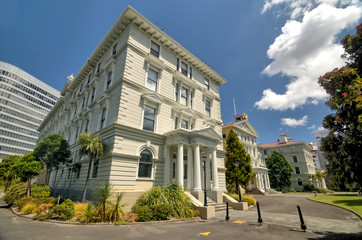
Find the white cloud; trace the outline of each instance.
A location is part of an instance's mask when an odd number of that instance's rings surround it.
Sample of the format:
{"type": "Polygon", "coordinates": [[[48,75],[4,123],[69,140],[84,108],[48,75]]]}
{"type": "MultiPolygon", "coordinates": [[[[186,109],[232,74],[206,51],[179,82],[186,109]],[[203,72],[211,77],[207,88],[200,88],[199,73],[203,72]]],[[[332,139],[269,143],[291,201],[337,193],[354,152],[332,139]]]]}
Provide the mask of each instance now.
{"type": "Polygon", "coordinates": [[[323,127],[318,127],[317,129],[316,125],[311,125],[313,126],[308,127],[309,132],[314,133],[312,132],[319,131],[325,131],[327,130],[323,127]]]}
{"type": "Polygon", "coordinates": [[[286,86],[286,93],[278,94],[271,89],[264,89],[262,98],[254,104],[260,109],[286,110],[289,109],[294,109],[305,104],[317,104],[319,100],[325,99],[327,95],[323,88],[318,84],[318,77],[333,69],[345,65],[344,60],[340,58],[343,50],[336,37],[341,31],[347,28],[358,24],[358,20],[362,15],[362,4],[349,1],[333,0],[317,0],[313,1],[307,0],[271,0],[264,3],[263,13],[275,5],[283,3],[288,5],[290,9],[290,18],[282,28],[282,33],[275,39],[273,44],[269,46],[267,53],[268,57],[274,61],[264,69],[263,73],[271,76],[279,74],[289,77],[290,81],[286,86]],[[300,20],[294,19],[300,14],[303,16],[300,20]],[[337,8],[337,6],[344,6],[349,5],[344,8],[337,8]]]}
{"type": "Polygon", "coordinates": [[[297,119],[287,118],[282,118],[281,120],[281,124],[284,125],[291,126],[289,127],[305,126],[308,120],[308,116],[307,115],[298,120],[297,119]]]}

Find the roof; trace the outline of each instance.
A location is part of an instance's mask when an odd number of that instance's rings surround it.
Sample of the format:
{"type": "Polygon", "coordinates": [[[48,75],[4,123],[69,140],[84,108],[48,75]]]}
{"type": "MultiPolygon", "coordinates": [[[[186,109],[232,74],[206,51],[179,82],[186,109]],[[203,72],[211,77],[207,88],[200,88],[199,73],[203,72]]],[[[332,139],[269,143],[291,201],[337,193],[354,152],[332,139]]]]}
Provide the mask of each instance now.
{"type": "Polygon", "coordinates": [[[305,142],[299,141],[291,141],[285,142],[279,141],[281,142],[275,142],[263,144],[258,144],[259,147],[276,147],[290,145],[301,144],[305,144],[305,142]]]}
{"type": "Polygon", "coordinates": [[[241,121],[228,123],[223,125],[223,128],[234,127],[243,132],[252,135],[257,138],[259,137],[259,135],[247,119],[245,119],[241,121]],[[249,131],[244,130],[242,127],[243,123],[247,127],[249,131]]]}

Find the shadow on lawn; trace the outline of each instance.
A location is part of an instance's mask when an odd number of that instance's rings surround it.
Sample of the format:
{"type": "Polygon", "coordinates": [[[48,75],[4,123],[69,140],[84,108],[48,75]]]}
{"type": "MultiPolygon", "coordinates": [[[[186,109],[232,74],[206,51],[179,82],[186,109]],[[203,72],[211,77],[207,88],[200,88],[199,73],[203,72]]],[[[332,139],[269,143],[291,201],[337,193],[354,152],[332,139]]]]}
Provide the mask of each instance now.
{"type": "Polygon", "coordinates": [[[336,204],[343,204],[349,206],[362,206],[362,199],[354,199],[350,200],[334,200],[333,203],[336,204]]]}

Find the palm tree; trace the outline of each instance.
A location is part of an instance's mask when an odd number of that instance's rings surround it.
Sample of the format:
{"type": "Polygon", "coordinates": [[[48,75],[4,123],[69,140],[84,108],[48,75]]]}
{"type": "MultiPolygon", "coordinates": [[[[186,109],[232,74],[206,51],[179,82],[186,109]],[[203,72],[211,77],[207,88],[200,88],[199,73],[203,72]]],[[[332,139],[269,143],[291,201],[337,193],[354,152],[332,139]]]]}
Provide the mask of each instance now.
{"type": "Polygon", "coordinates": [[[88,133],[81,133],[79,137],[79,141],[80,147],[79,149],[81,154],[86,155],[88,155],[89,164],[87,176],[85,184],[83,193],[82,202],[85,202],[86,195],[89,183],[90,171],[93,161],[97,158],[104,153],[106,145],[103,143],[103,139],[98,136],[100,135],[95,135],[88,133]]]}

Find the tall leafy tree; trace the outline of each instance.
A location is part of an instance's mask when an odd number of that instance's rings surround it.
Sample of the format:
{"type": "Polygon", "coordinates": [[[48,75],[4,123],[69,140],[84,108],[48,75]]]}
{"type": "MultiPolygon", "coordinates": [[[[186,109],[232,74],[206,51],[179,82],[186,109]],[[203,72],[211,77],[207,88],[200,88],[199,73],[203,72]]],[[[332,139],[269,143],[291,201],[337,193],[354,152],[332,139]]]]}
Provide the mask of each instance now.
{"type": "Polygon", "coordinates": [[[247,187],[250,181],[254,176],[255,174],[252,172],[251,159],[250,155],[246,152],[244,147],[240,142],[236,133],[231,129],[227,137],[226,144],[227,142],[225,159],[226,171],[226,177],[227,187],[230,192],[235,184],[236,190],[237,191],[239,186],[235,183],[237,178],[239,184],[243,187],[247,187]]]}
{"type": "Polygon", "coordinates": [[[89,163],[86,181],[85,184],[83,193],[82,202],[84,202],[86,198],[87,191],[89,183],[90,172],[92,164],[96,159],[104,153],[106,145],[103,143],[103,139],[98,136],[100,135],[95,135],[88,133],[81,133],[79,137],[79,141],[80,147],[79,149],[81,154],[86,155],[88,155],[88,159],[89,163]]]}
{"type": "Polygon", "coordinates": [[[293,171],[292,168],[289,163],[282,154],[276,151],[273,151],[272,155],[268,157],[267,162],[267,167],[270,171],[269,178],[271,187],[277,189],[281,191],[282,189],[289,188],[291,185],[291,176],[293,171]]]}
{"type": "Polygon", "coordinates": [[[7,157],[2,159],[2,161],[0,164],[0,179],[4,180],[6,182],[5,187],[5,192],[11,184],[11,183],[16,177],[16,172],[15,172],[13,167],[16,161],[18,161],[22,157],[18,155],[11,155],[7,157]]]}
{"type": "Polygon", "coordinates": [[[37,161],[32,152],[23,156],[18,160],[17,160],[13,166],[13,168],[16,173],[23,181],[27,181],[28,183],[27,191],[27,195],[29,198],[31,191],[31,179],[39,174],[39,170],[40,171],[42,167],[42,163],[39,161],[37,161]]]}
{"type": "Polygon", "coordinates": [[[329,175],[337,187],[343,190],[347,185],[352,186],[356,186],[361,192],[362,188],[362,163],[361,159],[362,153],[362,81],[361,77],[362,71],[362,23],[357,28],[356,34],[352,36],[350,35],[345,36],[341,42],[346,53],[341,56],[347,61],[346,66],[327,73],[319,78],[319,83],[326,91],[331,96],[326,104],[335,112],[326,116],[323,120],[323,124],[324,128],[329,130],[328,136],[322,139],[322,149],[328,162],[327,169],[329,175]]]}
{"type": "Polygon", "coordinates": [[[49,183],[49,179],[51,171],[52,171],[54,167],[57,171],[62,164],[69,164],[71,161],[70,157],[71,155],[68,142],[62,138],[61,134],[51,134],[46,137],[40,142],[38,143],[33,152],[34,156],[43,163],[46,169],[47,174],[46,175],[46,183],[49,183]]]}

